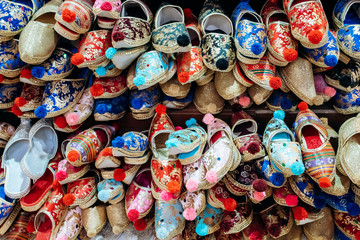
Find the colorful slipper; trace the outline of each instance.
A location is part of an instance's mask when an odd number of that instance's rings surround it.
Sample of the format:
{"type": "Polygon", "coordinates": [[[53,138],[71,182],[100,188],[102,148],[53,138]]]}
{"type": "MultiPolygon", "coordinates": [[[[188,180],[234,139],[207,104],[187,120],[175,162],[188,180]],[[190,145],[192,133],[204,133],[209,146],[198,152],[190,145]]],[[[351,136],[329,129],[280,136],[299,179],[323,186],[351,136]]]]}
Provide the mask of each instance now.
{"type": "Polygon", "coordinates": [[[84,165],[79,167],[75,167],[71,164],[69,162],[67,159],[62,159],[58,164],[58,168],[55,175],[56,180],[58,180],[61,185],[63,185],[77,180],[82,177],[90,170],[90,166],[88,165],[84,165]]]}
{"type": "Polygon", "coordinates": [[[183,109],[186,107],[193,101],[194,97],[195,90],[195,86],[193,85],[190,90],[186,97],[179,99],[174,97],[170,97],[166,95],[164,95],[162,102],[163,105],[170,109],[183,109]]]}
{"type": "Polygon", "coordinates": [[[183,166],[183,172],[184,184],[189,192],[193,192],[197,190],[205,189],[209,189],[216,184],[210,184],[203,180],[206,174],[206,170],[205,165],[202,158],[199,159],[199,160],[193,163],[189,164],[183,166]]]}
{"type": "Polygon", "coordinates": [[[226,234],[233,234],[241,232],[243,230],[250,225],[253,219],[253,212],[252,205],[250,201],[246,202],[238,202],[234,211],[224,211],[222,217],[220,225],[220,230],[222,231],[226,234]]]}
{"type": "Polygon", "coordinates": [[[355,216],[353,217],[348,214],[341,211],[333,210],[333,215],[335,226],[335,239],[346,240],[352,240],[358,238],[360,229],[359,220],[360,222],[360,216],[355,216]]]}
{"type": "Polygon", "coordinates": [[[206,204],[206,198],[205,191],[201,190],[195,192],[191,192],[187,191],[181,194],[179,200],[184,210],[183,213],[184,218],[188,221],[193,221],[199,214],[205,210],[206,204]]]}
{"type": "Polygon", "coordinates": [[[21,95],[15,99],[14,104],[12,108],[13,113],[18,116],[23,114],[23,112],[31,111],[35,110],[38,106],[40,106],[44,90],[44,87],[43,87],[32,85],[26,83],[24,84],[23,85],[21,95]],[[16,111],[19,110],[21,111],[16,111]]]}
{"type": "Polygon", "coordinates": [[[315,87],[317,95],[323,96],[324,102],[330,101],[329,100],[336,95],[336,91],[335,88],[329,86],[326,82],[322,73],[315,73],[314,76],[315,87]]]}
{"type": "Polygon", "coordinates": [[[95,166],[97,169],[112,168],[116,168],[120,166],[121,164],[121,160],[113,155],[113,148],[111,147],[107,147],[102,150],[97,157],[95,162],[95,166]]]}
{"type": "Polygon", "coordinates": [[[121,1],[117,0],[103,1],[105,0],[96,0],[94,3],[93,8],[93,12],[97,17],[113,19],[119,19],[120,17],[121,5],[121,1]]]}
{"type": "Polygon", "coordinates": [[[112,228],[112,232],[117,235],[121,233],[129,227],[130,222],[128,218],[126,216],[125,206],[125,202],[123,201],[116,204],[114,204],[106,206],[106,211],[109,222],[112,228]]]}
{"type": "Polygon", "coordinates": [[[0,109],[7,109],[12,107],[15,103],[15,99],[21,95],[23,84],[19,82],[20,83],[8,84],[1,84],[0,87],[0,109]]]}
{"type": "Polygon", "coordinates": [[[332,104],[334,108],[338,113],[347,115],[350,114],[360,113],[360,108],[359,103],[360,105],[360,100],[358,100],[360,96],[360,87],[358,86],[348,92],[338,90],[332,101],[332,104]]]}
{"type": "Polygon", "coordinates": [[[63,222],[62,223],[58,231],[56,236],[56,240],[67,239],[76,239],[78,235],[79,235],[82,228],[82,222],[81,209],[79,206],[68,209],[63,222]]]}
{"type": "Polygon", "coordinates": [[[128,133],[124,133],[122,137],[119,136],[115,138],[112,142],[112,150],[113,156],[118,157],[142,157],[148,149],[148,140],[147,136],[140,132],[126,132],[128,133]]]}
{"type": "Polygon", "coordinates": [[[13,127],[11,124],[4,122],[0,122],[0,139],[6,141],[10,140],[10,138],[14,135],[15,131],[14,125],[13,127]]]}
{"type": "Polygon", "coordinates": [[[134,118],[135,119],[139,120],[152,118],[154,116],[156,107],[160,102],[161,94],[160,87],[156,85],[155,86],[142,90],[137,90],[131,91],[130,96],[129,103],[130,101],[130,109],[134,118]]]}
{"type": "Polygon", "coordinates": [[[32,85],[41,86],[46,86],[46,81],[41,80],[34,77],[32,75],[31,69],[25,67],[25,68],[21,70],[19,80],[20,78],[20,82],[27,83],[32,85]]]}
{"type": "MultiPolygon", "coordinates": [[[[4,225],[3,224],[7,219],[10,215],[16,204],[16,200],[12,199],[5,194],[4,185],[2,185],[4,184],[0,185],[0,198],[2,213],[0,216],[0,226],[4,225]]],[[[2,228],[1,226],[0,228],[2,228]]]]}
{"type": "Polygon", "coordinates": [[[232,71],[230,72],[216,72],[215,75],[214,81],[216,89],[218,93],[223,99],[228,100],[229,100],[240,95],[245,92],[247,88],[238,81],[237,80],[234,75],[232,71]]]}
{"type": "Polygon", "coordinates": [[[219,208],[215,208],[208,204],[207,204],[205,209],[196,219],[196,227],[195,232],[196,230],[197,235],[204,237],[205,236],[213,233],[220,229],[220,225],[223,212],[223,210],[219,208]]]}
{"type": "Polygon", "coordinates": [[[20,75],[21,70],[25,67],[26,67],[27,64],[20,59],[19,47],[18,46],[18,41],[13,39],[6,42],[1,43],[0,48],[0,75],[2,75],[5,77],[10,78],[14,78],[20,75]]]}
{"type": "Polygon", "coordinates": [[[90,69],[94,71],[95,78],[96,77],[115,77],[119,76],[122,72],[122,70],[115,67],[115,66],[112,61],[105,61],[104,64],[106,65],[102,66],[98,66],[98,65],[93,66],[89,66],[90,69]],[[108,64],[105,64],[106,63],[108,64]]]}
{"type": "Polygon", "coordinates": [[[289,181],[286,181],[284,185],[282,187],[273,189],[273,198],[276,203],[282,206],[289,207],[294,207],[298,205],[299,200],[297,196],[294,192],[290,186],[289,181]]]}
{"type": "Polygon", "coordinates": [[[27,212],[20,212],[13,224],[6,234],[5,237],[7,239],[17,240],[20,239],[25,240],[34,238],[34,237],[33,233],[27,231],[27,225],[29,224],[32,214],[30,214],[27,212]]]}
{"type": "Polygon", "coordinates": [[[359,205],[355,202],[355,195],[351,188],[347,193],[341,196],[326,195],[326,203],[331,207],[337,210],[342,211],[347,213],[351,216],[358,216],[360,213],[360,209],[359,205]]]}
{"type": "Polygon", "coordinates": [[[117,120],[123,117],[124,117],[129,101],[129,96],[128,92],[126,92],[122,95],[114,98],[107,98],[97,99],[95,100],[94,113],[94,117],[95,121],[108,121],[117,120]]]}
{"type": "Polygon", "coordinates": [[[85,229],[87,233],[87,237],[91,238],[94,237],[103,229],[107,222],[106,207],[105,205],[97,205],[99,206],[95,206],[84,209],[82,209],[82,221],[84,228],[85,229]],[[93,220],[96,219],[96,221],[93,220]]]}
{"type": "Polygon", "coordinates": [[[124,187],[122,183],[122,182],[115,181],[115,179],[107,179],[102,181],[97,184],[98,195],[98,199],[103,202],[107,202],[115,197],[120,193],[125,194],[124,187]]]}
{"type": "MultiPolygon", "coordinates": [[[[122,182],[128,185],[130,185],[134,178],[135,178],[136,174],[141,167],[141,165],[136,165],[128,164],[124,163],[126,164],[121,164],[120,167],[116,168],[117,169],[111,168],[107,168],[101,169],[101,174],[102,178],[106,180],[108,179],[112,180],[113,179],[118,182],[122,182]]],[[[117,197],[112,198],[112,200],[118,200],[120,196],[118,194],[117,197]]]]}
{"type": "Polygon", "coordinates": [[[335,88],[344,91],[349,92],[351,91],[359,85],[360,67],[360,63],[352,61],[351,61],[346,65],[340,61],[337,66],[330,70],[325,73],[325,79],[326,83],[335,88]]]}
{"type": "Polygon", "coordinates": [[[196,87],[194,98],[194,105],[196,106],[197,110],[203,114],[211,113],[212,114],[216,114],[220,113],[223,109],[225,105],[225,102],[223,98],[217,93],[215,85],[213,81],[212,81],[204,85],[198,86],[196,87]],[[213,96],[211,98],[207,97],[209,96],[213,96]]]}

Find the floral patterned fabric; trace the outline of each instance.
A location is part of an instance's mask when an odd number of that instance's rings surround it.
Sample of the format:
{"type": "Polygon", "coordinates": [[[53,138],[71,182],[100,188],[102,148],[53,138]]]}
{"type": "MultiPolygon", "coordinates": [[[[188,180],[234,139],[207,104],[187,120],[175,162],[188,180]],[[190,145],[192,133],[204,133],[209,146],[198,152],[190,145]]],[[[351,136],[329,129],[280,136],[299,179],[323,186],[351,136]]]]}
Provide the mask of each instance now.
{"type": "Polygon", "coordinates": [[[209,234],[213,232],[214,232],[220,228],[219,224],[221,220],[223,212],[222,209],[218,208],[215,208],[208,204],[207,204],[205,209],[196,219],[196,225],[204,224],[205,225],[209,228],[208,233],[209,234]]]}
{"type": "Polygon", "coordinates": [[[75,203],[72,205],[77,205],[85,203],[85,201],[90,199],[95,193],[96,187],[96,182],[95,177],[89,177],[81,179],[75,181],[68,184],[67,190],[67,194],[73,194],[75,197],[75,203]]]}
{"type": "Polygon", "coordinates": [[[123,95],[114,98],[104,99],[96,99],[95,104],[94,110],[94,114],[104,114],[108,113],[116,115],[125,112],[128,105],[128,93],[124,93],[123,95]]]}
{"type": "Polygon", "coordinates": [[[19,70],[27,65],[26,64],[26,63],[21,60],[20,58],[18,46],[18,41],[14,40],[8,40],[10,41],[2,42],[0,45],[0,74],[2,74],[6,77],[8,75],[5,70],[19,70]]]}
{"type": "Polygon", "coordinates": [[[179,80],[182,84],[186,84],[196,80],[200,77],[201,73],[205,73],[206,68],[203,63],[201,56],[201,49],[198,47],[192,47],[190,51],[188,52],[182,53],[177,56],[177,72],[178,76],[179,76],[184,73],[185,74],[189,73],[189,77],[187,81],[183,81],[179,80]]]}
{"type": "Polygon", "coordinates": [[[59,229],[58,234],[57,232],[57,237],[65,236],[70,239],[73,238],[78,235],[82,228],[81,213],[81,209],[77,205],[77,207],[69,209],[65,217],[65,219],[59,229]]]}
{"type": "Polygon", "coordinates": [[[142,90],[137,90],[131,91],[130,96],[130,109],[134,112],[143,112],[148,111],[155,106],[160,103],[161,93],[162,93],[159,88],[159,86],[155,86],[142,90]],[[141,103],[139,104],[136,103],[141,103]]]}
{"type": "Polygon", "coordinates": [[[335,231],[340,230],[341,232],[340,236],[344,237],[339,239],[343,240],[352,239],[356,239],[357,234],[360,230],[360,216],[351,217],[348,213],[338,211],[334,211],[333,214],[334,220],[336,227],[337,227],[335,231]]]}
{"type": "Polygon", "coordinates": [[[151,168],[152,176],[154,180],[160,189],[167,191],[167,186],[169,182],[174,181],[178,182],[181,187],[183,175],[182,172],[182,166],[179,160],[169,161],[171,160],[160,160],[153,158],[151,161],[151,168]]]}
{"type": "Polygon", "coordinates": [[[8,108],[12,106],[14,101],[16,97],[20,96],[23,84],[21,83],[16,83],[14,84],[0,84],[0,109],[4,109],[8,108]]]}
{"type": "Polygon", "coordinates": [[[132,182],[129,187],[126,193],[125,202],[126,211],[128,212],[132,209],[134,209],[138,211],[140,215],[140,217],[145,214],[150,210],[154,203],[154,199],[150,188],[143,187],[134,182],[132,182]]]}

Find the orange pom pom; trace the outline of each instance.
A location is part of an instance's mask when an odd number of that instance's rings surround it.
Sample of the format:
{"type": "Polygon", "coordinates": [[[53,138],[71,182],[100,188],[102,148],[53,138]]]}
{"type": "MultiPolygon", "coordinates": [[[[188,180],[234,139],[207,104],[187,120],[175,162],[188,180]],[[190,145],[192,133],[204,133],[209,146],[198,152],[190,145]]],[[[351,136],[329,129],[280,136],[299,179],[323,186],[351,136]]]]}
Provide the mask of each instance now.
{"type": "Polygon", "coordinates": [[[64,9],[62,12],[62,19],[66,22],[73,22],[75,20],[76,16],[76,14],[68,9],[64,9]]]}
{"type": "Polygon", "coordinates": [[[302,101],[302,102],[298,104],[298,108],[300,111],[304,111],[308,109],[308,106],[306,102],[302,101]]]}
{"type": "Polygon", "coordinates": [[[1,73],[0,75],[0,83],[3,82],[4,78],[4,77],[1,73]]]}
{"type": "Polygon", "coordinates": [[[283,55],[286,61],[291,62],[297,59],[298,55],[298,53],[295,49],[289,48],[291,49],[286,49],[283,51],[283,55]]]}
{"type": "Polygon", "coordinates": [[[165,114],[166,112],[166,107],[164,105],[160,104],[156,107],[156,113],[159,114],[165,114]]]}
{"type": "Polygon", "coordinates": [[[55,117],[54,120],[55,126],[56,124],[58,128],[62,129],[66,127],[67,125],[67,123],[65,117],[62,115],[55,117]]]}
{"type": "Polygon", "coordinates": [[[293,211],[294,217],[295,219],[301,221],[299,220],[303,220],[307,218],[308,217],[308,213],[305,209],[305,208],[299,206],[294,208],[293,207],[293,211]]]}
{"type": "Polygon", "coordinates": [[[123,181],[125,179],[126,175],[125,171],[123,169],[119,168],[115,170],[113,176],[114,176],[114,180],[117,181],[123,181]]]}
{"type": "Polygon", "coordinates": [[[312,30],[308,35],[308,37],[309,41],[313,44],[319,44],[321,41],[323,37],[323,34],[318,30],[312,30]]]}
{"type": "Polygon", "coordinates": [[[61,188],[62,186],[57,179],[55,179],[52,184],[52,189],[55,189],[53,190],[61,188]]]}
{"type": "Polygon", "coordinates": [[[32,78],[32,74],[30,69],[26,68],[22,70],[21,69],[20,76],[23,78],[29,79],[32,78]]]}
{"type": "Polygon", "coordinates": [[[22,97],[17,97],[14,102],[14,104],[18,106],[18,107],[22,107],[23,106],[27,103],[26,99],[25,99],[22,97]]]}
{"type": "Polygon", "coordinates": [[[322,188],[327,188],[331,186],[331,182],[329,178],[327,177],[323,177],[319,179],[319,186],[322,188]]]}
{"type": "Polygon", "coordinates": [[[71,63],[75,65],[79,65],[83,63],[85,60],[84,56],[82,54],[78,53],[74,54],[71,58],[71,63]]]}
{"type": "Polygon", "coordinates": [[[17,105],[13,105],[11,109],[12,112],[17,116],[22,116],[23,114],[23,113],[19,108],[17,105]]]}
{"type": "Polygon", "coordinates": [[[77,161],[80,157],[80,156],[78,152],[79,151],[73,150],[72,150],[67,154],[67,158],[70,162],[74,162],[77,161]]]}
{"type": "Polygon", "coordinates": [[[147,225],[146,221],[143,219],[139,219],[134,222],[134,226],[137,231],[142,231],[146,229],[147,225]]]}
{"type": "Polygon", "coordinates": [[[105,148],[104,150],[103,148],[102,155],[103,156],[112,156],[113,155],[112,150],[112,148],[105,148]]]}
{"type": "Polygon", "coordinates": [[[66,194],[63,198],[63,203],[67,206],[68,206],[72,205],[75,201],[76,198],[75,197],[73,194],[66,194]]]}
{"type": "Polygon", "coordinates": [[[189,79],[189,73],[187,72],[182,72],[177,75],[178,77],[179,82],[182,83],[186,83],[189,79]]]}
{"type": "Polygon", "coordinates": [[[232,198],[228,198],[224,200],[223,203],[224,206],[226,211],[234,211],[236,209],[237,205],[236,201],[232,198]]]}
{"type": "Polygon", "coordinates": [[[180,185],[177,181],[173,180],[174,181],[170,181],[167,186],[168,187],[168,191],[171,193],[176,193],[180,191],[180,185]]]}
{"type": "Polygon", "coordinates": [[[100,84],[94,84],[90,89],[90,94],[91,92],[92,96],[97,97],[103,94],[105,90],[104,91],[104,87],[100,84]]]}
{"type": "Polygon", "coordinates": [[[277,89],[281,87],[282,83],[281,79],[278,77],[272,77],[269,82],[270,87],[274,89],[277,89]]]}

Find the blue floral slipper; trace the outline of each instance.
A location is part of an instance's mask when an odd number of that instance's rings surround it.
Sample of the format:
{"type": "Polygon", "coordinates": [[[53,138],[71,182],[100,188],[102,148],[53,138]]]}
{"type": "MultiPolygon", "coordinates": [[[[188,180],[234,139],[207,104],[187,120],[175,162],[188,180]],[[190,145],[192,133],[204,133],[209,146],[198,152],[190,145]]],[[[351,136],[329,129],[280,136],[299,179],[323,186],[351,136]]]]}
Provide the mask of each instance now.
{"type": "Polygon", "coordinates": [[[121,118],[125,115],[127,107],[128,107],[128,92],[126,92],[122,95],[114,98],[104,99],[96,99],[95,102],[94,113],[94,117],[96,121],[106,121],[117,120],[121,118]]]}
{"type": "Polygon", "coordinates": [[[198,235],[203,237],[204,236],[209,235],[215,232],[220,229],[220,225],[223,212],[224,211],[220,208],[215,208],[208,204],[207,204],[205,209],[196,219],[196,226],[195,230],[197,234],[198,235]]]}
{"type": "Polygon", "coordinates": [[[115,181],[114,179],[108,179],[102,181],[97,184],[98,196],[98,198],[100,201],[107,202],[112,199],[116,197],[118,195],[122,193],[124,196],[125,194],[125,192],[123,183],[119,181],[115,181]]]}
{"type": "Polygon", "coordinates": [[[112,151],[114,156],[117,157],[142,157],[148,149],[148,139],[146,135],[140,132],[127,132],[122,135],[122,137],[118,136],[112,141],[113,150],[112,151]]]}
{"type": "Polygon", "coordinates": [[[301,151],[300,144],[295,141],[295,137],[294,135],[287,126],[284,121],[285,115],[284,111],[280,110],[274,111],[274,117],[270,120],[265,129],[263,137],[263,143],[268,153],[270,159],[273,165],[282,172],[285,176],[298,175],[302,174],[306,170],[302,162],[302,156],[301,151]]]}
{"type": "Polygon", "coordinates": [[[16,98],[19,97],[22,91],[23,84],[19,82],[20,83],[8,84],[0,84],[0,109],[4,109],[11,108],[14,104],[16,98]]]}
{"type": "Polygon", "coordinates": [[[291,92],[286,93],[279,89],[275,90],[274,90],[270,97],[266,100],[266,105],[273,111],[279,110],[286,111],[295,111],[299,102],[298,98],[291,92]]]}
{"type": "Polygon", "coordinates": [[[18,45],[18,40],[13,39],[6,42],[1,43],[0,46],[0,75],[1,75],[5,76],[3,77],[14,78],[21,74],[20,73],[20,72],[27,64],[20,59],[20,55],[18,45]]]}
{"type": "Polygon", "coordinates": [[[154,22],[154,28],[152,32],[152,43],[154,48],[159,51],[167,53],[186,52],[191,51],[191,44],[190,37],[185,25],[185,19],[183,11],[181,7],[173,5],[162,5],[157,11],[155,15],[154,22]]]}
{"type": "Polygon", "coordinates": [[[138,120],[147,119],[152,118],[155,114],[155,110],[158,104],[160,104],[161,94],[161,93],[160,89],[158,85],[156,85],[149,88],[142,90],[135,90],[130,92],[130,96],[129,105],[133,117],[138,120]]]}
{"type": "Polygon", "coordinates": [[[12,211],[16,205],[16,200],[6,196],[4,188],[4,184],[0,185],[0,200],[2,212],[0,215],[0,226],[4,225],[3,224],[9,216],[12,211]]]}
{"type": "Polygon", "coordinates": [[[351,91],[359,85],[360,81],[360,63],[354,61],[350,61],[347,65],[341,62],[339,62],[337,66],[330,70],[325,73],[325,80],[327,84],[335,88],[346,92],[350,92],[351,91]]]}
{"type": "Polygon", "coordinates": [[[336,95],[332,98],[332,103],[335,110],[339,113],[349,115],[347,114],[352,114],[359,113],[360,111],[360,87],[358,86],[349,92],[346,92],[338,90],[337,91],[336,95]]]}
{"type": "Polygon", "coordinates": [[[355,202],[355,196],[354,192],[350,189],[347,193],[341,196],[336,196],[328,194],[326,196],[326,203],[333,208],[340,211],[346,212],[351,216],[358,216],[360,213],[360,209],[359,205],[355,202]]]}
{"type": "Polygon", "coordinates": [[[233,12],[231,17],[233,22],[235,26],[235,42],[237,50],[237,58],[241,61],[247,64],[254,64],[258,63],[265,53],[267,49],[267,40],[266,27],[260,15],[255,12],[251,7],[248,0],[241,0],[233,12]]]}

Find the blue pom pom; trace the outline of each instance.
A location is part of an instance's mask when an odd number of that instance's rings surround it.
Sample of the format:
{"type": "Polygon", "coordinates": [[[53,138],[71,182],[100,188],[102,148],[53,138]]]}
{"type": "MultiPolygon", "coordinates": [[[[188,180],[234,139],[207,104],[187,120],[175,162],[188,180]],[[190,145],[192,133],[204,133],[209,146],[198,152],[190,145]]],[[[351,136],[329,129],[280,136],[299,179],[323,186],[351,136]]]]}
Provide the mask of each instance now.
{"type": "Polygon", "coordinates": [[[336,56],[334,55],[328,55],[324,58],[324,62],[327,66],[332,67],[336,66],[338,62],[338,60],[336,56]]]}
{"type": "Polygon", "coordinates": [[[292,105],[293,107],[291,100],[287,99],[288,98],[283,98],[280,104],[280,105],[283,110],[287,110],[291,109],[292,105]]]}
{"type": "Polygon", "coordinates": [[[107,105],[103,103],[100,104],[96,106],[96,111],[94,111],[100,114],[105,114],[107,111],[107,105]]]}
{"type": "Polygon", "coordinates": [[[283,185],[285,181],[285,178],[283,174],[278,172],[274,172],[269,178],[270,182],[275,186],[278,186],[279,187],[283,185]]]}
{"type": "Polygon", "coordinates": [[[164,227],[160,227],[162,228],[157,228],[156,230],[156,234],[157,238],[161,239],[165,239],[169,234],[169,231],[164,227]]]}
{"type": "Polygon", "coordinates": [[[98,198],[100,201],[107,202],[110,198],[110,194],[108,190],[102,190],[98,192],[98,198]]]}
{"type": "Polygon", "coordinates": [[[209,230],[207,225],[203,223],[199,223],[201,224],[197,224],[196,229],[196,233],[200,236],[206,236],[208,234],[208,230],[209,230]]]}
{"type": "Polygon", "coordinates": [[[34,76],[36,78],[42,78],[44,76],[45,72],[45,68],[40,66],[34,66],[31,70],[32,76],[34,76]]]}
{"type": "Polygon", "coordinates": [[[253,54],[258,55],[262,53],[263,49],[262,45],[258,43],[254,43],[251,47],[251,50],[253,54]]]}
{"type": "Polygon", "coordinates": [[[142,76],[135,76],[133,80],[133,81],[136,86],[139,86],[145,84],[145,78],[142,76]]]}
{"type": "Polygon", "coordinates": [[[42,105],[38,107],[37,107],[34,112],[34,113],[38,118],[42,118],[46,117],[47,113],[46,107],[42,105]]]}
{"type": "Polygon", "coordinates": [[[284,120],[285,116],[285,112],[281,110],[276,110],[273,115],[274,117],[274,118],[282,120],[284,120]]]}
{"type": "Polygon", "coordinates": [[[115,48],[111,47],[107,49],[105,53],[105,54],[108,59],[112,59],[115,54],[116,54],[117,50],[115,48]]]}
{"type": "Polygon", "coordinates": [[[112,146],[118,148],[122,148],[124,146],[125,142],[125,140],[121,137],[120,136],[116,137],[113,141],[112,139],[112,146]]]}
{"type": "Polygon", "coordinates": [[[358,216],[360,213],[360,208],[358,204],[354,203],[350,202],[352,203],[348,203],[346,207],[347,212],[348,210],[349,215],[355,217],[353,216],[358,216]]]}
{"type": "Polygon", "coordinates": [[[192,118],[190,118],[190,119],[185,122],[187,123],[185,123],[187,127],[191,127],[195,125],[197,123],[196,119],[192,118]]]}
{"type": "Polygon", "coordinates": [[[305,170],[305,168],[303,164],[299,162],[294,162],[291,166],[290,168],[293,174],[297,176],[298,175],[302,174],[305,170]]]}
{"type": "Polygon", "coordinates": [[[359,107],[360,103],[360,98],[357,98],[356,101],[356,105],[358,105],[359,107]]]}
{"type": "Polygon", "coordinates": [[[132,108],[136,109],[136,110],[140,109],[143,105],[143,103],[141,99],[140,98],[136,98],[132,100],[131,103],[132,108]]]}
{"type": "Polygon", "coordinates": [[[316,209],[321,209],[325,207],[326,205],[326,195],[324,193],[320,193],[316,195],[314,195],[314,200],[313,202],[316,209]]]}
{"type": "Polygon", "coordinates": [[[96,72],[99,76],[103,76],[106,75],[107,70],[106,69],[105,67],[101,66],[100,66],[96,68],[96,72]]]}

